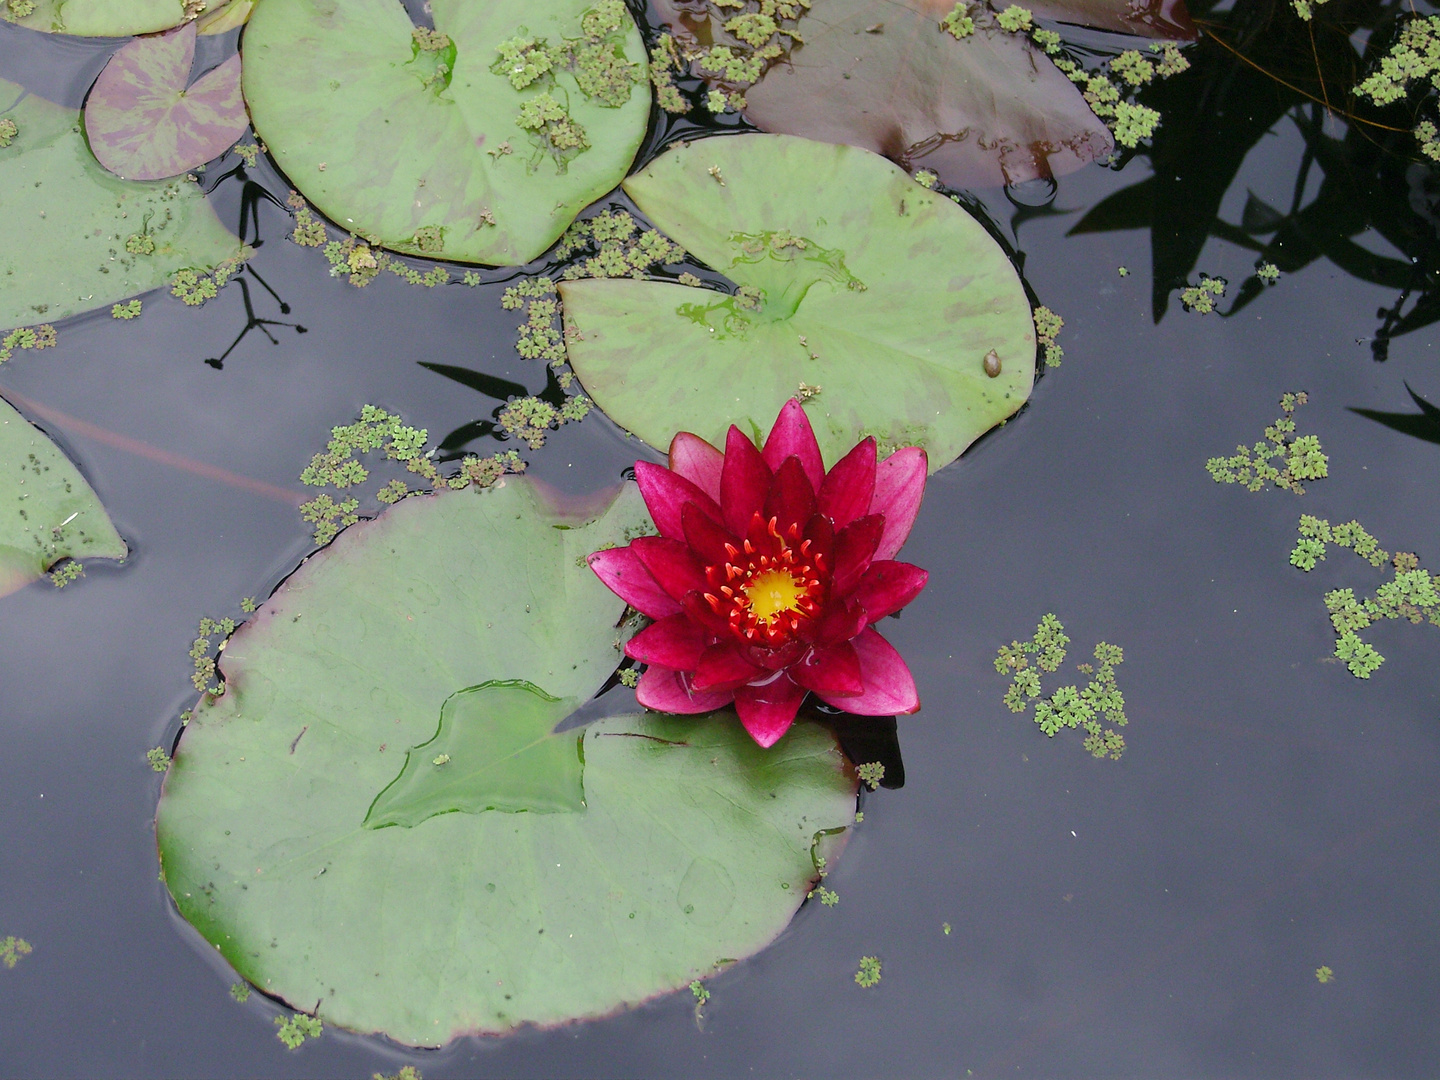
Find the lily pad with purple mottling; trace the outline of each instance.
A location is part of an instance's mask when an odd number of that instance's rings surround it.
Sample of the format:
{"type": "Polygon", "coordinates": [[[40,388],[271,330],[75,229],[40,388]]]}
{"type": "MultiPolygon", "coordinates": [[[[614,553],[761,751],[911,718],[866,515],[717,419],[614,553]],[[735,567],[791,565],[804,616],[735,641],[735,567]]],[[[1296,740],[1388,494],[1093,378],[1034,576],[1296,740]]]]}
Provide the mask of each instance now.
{"type": "Polygon", "coordinates": [[[180,175],[222,154],[244,133],[249,123],[240,87],[241,61],[237,54],[188,85],[195,50],[196,28],[193,22],[161,34],[139,38],[117,50],[98,77],[85,107],[86,131],[96,158],[110,171],[128,180],[154,180],[180,175]]]}

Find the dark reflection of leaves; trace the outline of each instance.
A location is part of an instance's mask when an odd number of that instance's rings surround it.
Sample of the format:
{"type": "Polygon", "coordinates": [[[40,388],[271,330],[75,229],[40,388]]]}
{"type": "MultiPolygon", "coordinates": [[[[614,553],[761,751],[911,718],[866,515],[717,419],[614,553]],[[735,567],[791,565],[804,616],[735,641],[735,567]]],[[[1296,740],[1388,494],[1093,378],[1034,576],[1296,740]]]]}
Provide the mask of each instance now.
{"type": "Polygon", "coordinates": [[[829,726],[847,757],[856,765],[878,761],[885,769],[879,786],[889,789],[898,789],[904,786],[905,774],[898,738],[897,719],[893,716],[859,716],[832,709],[822,704],[807,706],[807,711],[813,710],[815,717],[829,726]]]}
{"type": "MultiPolygon", "coordinates": [[[[477,418],[459,426],[446,435],[439,444],[437,459],[442,462],[464,457],[464,447],[475,440],[488,436],[502,442],[509,438],[496,422],[500,413],[511,398],[531,396],[524,385],[468,368],[451,365],[417,361],[420,366],[452,380],[500,403],[492,411],[489,419],[477,418]]],[[[547,368],[547,383],[545,388],[533,396],[557,408],[565,405],[566,395],[554,370],[547,368]]]]}
{"type": "MultiPolygon", "coordinates": [[[[1155,175],[1103,199],[1072,229],[1077,233],[1149,228],[1153,264],[1152,311],[1157,322],[1166,312],[1172,291],[1185,286],[1210,238],[1224,240],[1292,273],[1323,257],[1350,275],[1396,291],[1394,308],[1382,309],[1372,347],[1376,360],[1386,359],[1389,339],[1440,320],[1440,243],[1436,243],[1439,200],[1432,168],[1417,162],[1404,108],[1360,113],[1350,90],[1387,47],[1397,15],[1410,10],[1398,0],[1331,0],[1306,24],[1281,0],[1244,0],[1207,22],[1210,4],[1193,4],[1208,35],[1190,54],[1192,70],[1146,89],[1141,100],[1162,112],[1163,122],[1147,152],[1155,175]],[[1220,207],[1248,154],[1286,118],[1297,127],[1304,147],[1294,166],[1293,194],[1287,206],[1272,207],[1251,193],[1238,224],[1220,218],[1220,207]],[[1356,240],[1371,228],[1406,257],[1378,256],[1356,240]],[[1357,49],[1354,34],[1370,30],[1366,52],[1357,49]]],[[[1242,309],[1264,290],[1263,282],[1252,276],[1242,283],[1226,315],[1242,309]]]]}
{"type": "Polygon", "coordinates": [[[1420,396],[1406,383],[1406,389],[1415,403],[1421,409],[1420,413],[1398,413],[1351,407],[1352,412],[1376,421],[1396,431],[1427,441],[1440,444],[1440,409],[1420,396]]]}

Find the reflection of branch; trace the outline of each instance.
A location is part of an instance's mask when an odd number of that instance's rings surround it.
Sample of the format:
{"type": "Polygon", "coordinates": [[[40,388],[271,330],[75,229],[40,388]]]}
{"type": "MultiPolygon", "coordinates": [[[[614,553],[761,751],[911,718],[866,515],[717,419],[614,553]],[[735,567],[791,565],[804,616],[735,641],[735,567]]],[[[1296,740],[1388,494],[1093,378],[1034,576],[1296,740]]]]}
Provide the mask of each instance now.
{"type": "Polygon", "coordinates": [[[201,477],[296,507],[304,501],[304,496],[299,493],[197,461],[108,430],[54,409],[6,389],[3,396],[20,409],[71,433],[201,477]]]}
{"type": "Polygon", "coordinates": [[[1434,443],[1440,444],[1440,407],[1435,406],[1419,395],[1406,383],[1406,388],[1412,399],[1421,411],[1417,413],[1395,413],[1351,407],[1350,411],[1378,422],[1396,431],[1434,443]]]}
{"type": "MultiPolygon", "coordinates": [[[[1215,32],[1219,24],[1197,19],[1196,24],[1206,30],[1209,38],[1243,62],[1262,74],[1290,90],[1322,106],[1347,120],[1394,132],[1406,132],[1407,129],[1393,127],[1363,118],[1349,111],[1335,108],[1324,98],[1318,97],[1293,85],[1249,58],[1215,32]]],[[[1323,80],[1320,79],[1322,90],[1328,96],[1323,80]]]]}
{"type": "MultiPolygon", "coordinates": [[[[268,326],[282,326],[293,327],[299,335],[308,332],[305,326],[258,317],[255,313],[247,283],[244,277],[237,276],[236,280],[241,290],[247,318],[247,323],[225,351],[218,358],[207,358],[204,363],[218,370],[223,369],[223,362],[252,329],[259,329],[268,338],[272,345],[279,345],[278,339],[269,331],[268,326]]],[[[247,265],[242,272],[248,273],[279,302],[279,297],[269,285],[247,265]]],[[[281,313],[289,313],[289,306],[280,302],[281,313]]]]}

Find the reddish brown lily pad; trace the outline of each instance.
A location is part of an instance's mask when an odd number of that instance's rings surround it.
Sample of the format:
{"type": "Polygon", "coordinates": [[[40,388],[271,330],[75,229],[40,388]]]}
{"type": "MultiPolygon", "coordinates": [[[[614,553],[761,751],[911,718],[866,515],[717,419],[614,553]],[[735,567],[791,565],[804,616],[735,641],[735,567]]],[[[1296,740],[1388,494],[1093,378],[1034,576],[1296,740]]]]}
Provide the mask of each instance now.
{"type": "Polygon", "coordinates": [[[94,155],[106,169],[126,179],[149,180],[178,176],[222,154],[245,132],[249,122],[240,88],[241,60],[237,54],[187,86],[195,49],[196,27],[192,22],[162,34],[138,38],[117,51],[99,75],[85,108],[86,129],[94,155]]]}
{"type": "MultiPolygon", "coordinates": [[[[715,75],[714,84],[745,93],[745,116],[762,130],[863,147],[886,155],[908,170],[928,168],[951,187],[996,186],[1067,173],[1112,152],[1111,133],[1088,107],[1079,91],[1025,35],[1002,31],[990,9],[973,4],[974,33],[958,39],[939,25],[956,6],[953,0],[825,0],[792,24],[802,41],[748,88],[715,75]]],[[[1151,0],[1142,7],[1123,0],[1052,0],[1030,8],[1036,15],[1154,38],[1194,39],[1195,31],[1182,0],[1151,0]]],[[[736,12],[693,0],[657,0],[657,11],[683,41],[700,46],[721,45],[744,53],[746,45],[724,29],[736,12]]]]}

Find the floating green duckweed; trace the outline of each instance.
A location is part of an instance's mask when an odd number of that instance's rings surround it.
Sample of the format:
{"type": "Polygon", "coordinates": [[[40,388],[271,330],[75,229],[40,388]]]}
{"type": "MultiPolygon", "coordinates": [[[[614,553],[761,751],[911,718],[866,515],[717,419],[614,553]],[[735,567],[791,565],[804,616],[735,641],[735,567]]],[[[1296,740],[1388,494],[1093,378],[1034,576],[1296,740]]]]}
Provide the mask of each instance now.
{"type": "Polygon", "coordinates": [[[1256,276],[1260,279],[1268,284],[1274,284],[1280,278],[1280,271],[1273,263],[1263,262],[1256,268],[1256,276]]]}
{"type": "Polygon", "coordinates": [[[674,83],[674,75],[684,71],[684,64],[672,34],[662,32],[650,52],[650,76],[655,91],[657,103],[668,113],[681,114],[689,111],[689,104],[674,83]]]}
{"type": "Polygon", "coordinates": [[[1368,98],[1376,105],[1386,105],[1404,99],[1413,86],[1429,82],[1434,84],[1440,75],[1440,16],[1414,17],[1404,23],[1396,40],[1387,53],[1380,58],[1378,69],[1354,87],[1357,95],[1368,98]]]}
{"type": "Polygon", "coordinates": [[[1033,314],[1037,342],[1045,348],[1044,356],[1046,364],[1059,367],[1063,358],[1063,349],[1055,342],[1064,324],[1064,319],[1047,307],[1042,305],[1035,308],[1033,314]]]}
{"type": "Polygon", "coordinates": [[[881,981],[881,961],[875,956],[863,956],[860,960],[858,969],[854,977],[855,982],[863,988],[872,988],[881,981]]]}
{"type": "Polygon", "coordinates": [[[1206,469],[1217,483],[1240,483],[1252,492],[1258,492],[1269,483],[1302,495],[1306,492],[1302,483],[1328,477],[1328,459],[1316,435],[1296,436],[1295,411],[1308,402],[1307,393],[1286,393],[1280,400],[1283,415],[1264,430],[1264,439],[1251,448],[1240,445],[1232,457],[1213,457],[1206,462],[1206,469]],[[1283,463],[1283,469],[1271,463],[1283,463]]]}
{"type": "Polygon", "coordinates": [[[1180,299],[1186,310],[1203,315],[1208,314],[1215,310],[1215,301],[1224,295],[1227,283],[1222,279],[1202,275],[1200,283],[1195,286],[1188,286],[1181,293],[1180,299]]]}
{"type": "Polygon", "coordinates": [[[251,992],[249,984],[242,981],[232,984],[229,989],[229,993],[233,1000],[240,1004],[244,1004],[249,999],[251,992]]]}
{"type": "Polygon", "coordinates": [[[1389,562],[1394,568],[1392,579],[1379,587],[1374,597],[1359,599],[1351,587],[1326,592],[1324,602],[1337,638],[1334,653],[1356,677],[1366,679],[1384,663],[1384,656],[1360,638],[1358,633],[1381,619],[1405,619],[1415,625],[1428,620],[1433,625],[1440,626],[1440,577],[1421,567],[1417,555],[1400,551],[1392,557],[1357,520],[1332,526],[1327,520],[1303,514],[1299,521],[1297,545],[1290,555],[1290,564],[1308,573],[1325,558],[1329,544],[1348,549],[1377,569],[1389,562]]]}
{"type": "Polygon", "coordinates": [[[188,306],[199,306],[218,295],[218,291],[233,277],[253,254],[253,249],[246,246],[236,255],[217,264],[213,270],[208,272],[201,268],[184,268],[176,272],[170,282],[172,295],[180,299],[188,306]]]}
{"type": "MultiPolygon", "coordinates": [[[[1334,977],[1333,971],[1328,965],[1323,965],[1315,970],[1315,976],[1318,982],[1323,985],[1333,981],[1334,977]]],[[[1303,0],[1297,0],[1297,2],[1303,2],[1303,0]]]]}
{"type": "Polygon", "coordinates": [[[169,755],[163,747],[157,746],[147,751],[146,756],[147,761],[154,772],[163,773],[169,769],[171,762],[169,755]]]}
{"type": "Polygon", "coordinates": [[[1019,5],[1012,4],[997,14],[997,21],[1002,29],[1011,33],[1017,33],[1031,30],[1033,25],[1033,16],[1031,11],[1019,5]]]}
{"type": "Polygon", "coordinates": [[[31,945],[23,939],[12,936],[7,936],[0,940],[0,964],[8,970],[13,970],[21,959],[31,954],[33,950],[31,945]]]}
{"type": "Polygon", "coordinates": [[[15,121],[7,117],[0,118],[0,149],[7,148],[18,134],[18,127],[15,121]]]}
{"type": "MultiPolygon", "coordinates": [[[[473,455],[464,457],[458,471],[445,477],[424,450],[429,432],[404,425],[399,416],[367,404],[356,423],[334,427],[326,451],[315,455],[300,476],[301,483],[314,487],[332,487],[344,492],[368,481],[370,473],[358,458],[364,454],[381,450],[386,459],[403,464],[410,473],[417,474],[428,485],[411,489],[403,480],[392,480],[375,494],[380,503],[392,504],[418,491],[490,487],[506,474],[524,472],[525,463],[513,449],[484,459],[473,455]]],[[[350,497],[337,501],[327,492],[301,505],[301,518],[315,526],[315,544],[324,547],[343,529],[359,521],[360,500],[350,497]]]]}
{"type": "Polygon", "coordinates": [[[123,320],[131,320],[138,317],[141,313],[142,307],[142,301],[137,298],[126,303],[113,305],[111,311],[112,318],[123,320]]]}
{"type": "MultiPolygon", "coordinates": [[[[1116,682],[1114,671],[1124,659],[1121,648],[1100,641],[1093,653],[1097,667],[1087,662],[1076,667],[1091,678],[1083,689],[1073,685],[1062,687],[1036,704],[1034,721],[1049,738],[1063,729],[1083,728],[1087,733],[1082,746],[1094,757],[1119,760],[1126,746],[1122,734],[1101,724],[1100,717],[1116,727],[1127,726],[1123,695],[1116,682]]],[[[1039,672],[1054,673],[1064,661],[1070,639],[1054,614],[1045,614],[1031,640],[1001,647],[994,662],[997,673],[1012,675],[1012,683],[1003,700],[1011,712],[1023,712],[1043,693],[1039,672]]]]}
{"type": "Polygon", "coordinates": [[[51,324],[42,324],[35,327],[19,328],[12,330],[0,339],[0,363],[12,357],[14,349],[31,350],[40,350],[54,346],[58,340],[55,329],[51,324]]]}
{"type": "Polygon", "coordinates": [[[1428,120],[1422,120],[1416,127],[1413,132],[1422,153],[1433,160],[1440,161],[1440,128],[1437,128],[1436,124],[1428,120]]]}
{"type": "Polygon", "coordinates": [[[885,766],[878,761],[861,764],[856,767],[857,776],[872,790],[877,789],[885,774],[885,766]]]}
{"type": "Polygon", "coordinates": [[[296,1050],[309,1038],[317,1038],[322,1034],[323,1025],[319,1018],[296,1013],[288,1019],[278,1016],[273,1019],[277,1029],[276,1036],[289,1050],[296,1050]]]}
{"type": "Polygon", "coordinates": [[[961,0],[940,22],[941,29],[950,34],[958,40],[973,35],[975,28],[974,20],[970,12],[970,4],[965,0],[961,0]]]}

